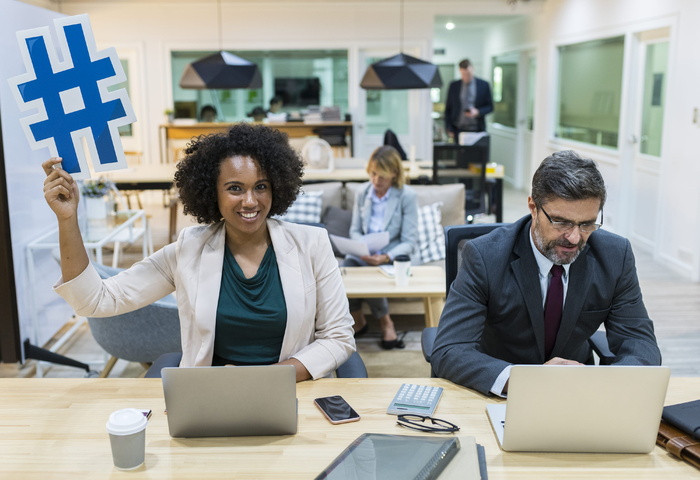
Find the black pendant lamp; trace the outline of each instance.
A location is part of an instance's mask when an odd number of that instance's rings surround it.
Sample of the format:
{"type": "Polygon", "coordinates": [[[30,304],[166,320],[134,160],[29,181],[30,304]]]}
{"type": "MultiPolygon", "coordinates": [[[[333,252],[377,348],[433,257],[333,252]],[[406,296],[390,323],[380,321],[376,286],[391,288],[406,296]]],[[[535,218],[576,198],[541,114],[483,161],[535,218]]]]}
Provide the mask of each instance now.
{"type": "Polygon", "coordinates": [[[256,64],[228,52],[221,51],[196,61],[186,66],[180,81],[180,88],[199,89],[233,89],[242,88],[249,89],[260,88],[262,84],[262,77],[256,64]]]}
{"type": "Polygon", "coordinates": [[[392,57],[381,60],[373,64],[367,69],[360,85],[363,89],[414,89],[440,87],[443,85],[439,71],[436,65],[405,54],[401,53],[392,57]]]}
{"type": "MultiPolygon", "coordinates": [[[[360,84],[363,89],[373,90],[418,89],[441,87],[443,83],[437,66],[429,62],[401,53],[379,61],[369,66],[360,84]]],[[[403,0],[401,1],[401,50],[403,50],[403,0]]]]}
{"type": "Polygon", "coordinates": [[[253,89],[262,87],[262,77],[256,64],[228,52],[222,50],[221,0],[218,1],[219,52],[200,59],[187,65],[184,71],[179,84],[181,88],[194,89],[253,89]]]}

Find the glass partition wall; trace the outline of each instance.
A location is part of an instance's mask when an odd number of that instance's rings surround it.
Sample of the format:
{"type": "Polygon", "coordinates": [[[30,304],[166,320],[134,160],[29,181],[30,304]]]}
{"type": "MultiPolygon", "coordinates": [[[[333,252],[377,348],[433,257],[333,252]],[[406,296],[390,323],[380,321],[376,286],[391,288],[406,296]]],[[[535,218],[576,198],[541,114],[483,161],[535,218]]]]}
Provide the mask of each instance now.
{"type": "Polygon", "coordinates": [[[562,46],[559,47],[559,89],[558,122],[555,134],[559,137],[611,148],[618,148],[618,143],[624,48],[624,36],[615,37],[562,46]]]}
{"type": "Polygon", "coordinates": [[[493,58],[493,77],[492,88],[494,108],[493,114],[491,119],[493,123],[497,123],[507,127],[516,128],[518,73],[518,68],[519,54],[506,54],[493,58]]]}
{"type": "Polygon", "coordinates": [[[348,111],[348,50],[290,50],[288,51],[230,51],[232,53],[257,64],[263,79],[263,86],[259,89],[205,90],[183,89],[179,87],[179,81],[186,66],[190,63],[216,52],[212,51],[171,51],[172,80],[175,118],[193,118],[199,120],[202,107],[211,104],[217,111],[217,122],[234,122],[248,119],[252,110],[257,106],[267,110],[271,99],[276,96],[283,99],[282,111],[294,115],[300,115],[311,106],[340,106],[341,120],[348,111]]]}

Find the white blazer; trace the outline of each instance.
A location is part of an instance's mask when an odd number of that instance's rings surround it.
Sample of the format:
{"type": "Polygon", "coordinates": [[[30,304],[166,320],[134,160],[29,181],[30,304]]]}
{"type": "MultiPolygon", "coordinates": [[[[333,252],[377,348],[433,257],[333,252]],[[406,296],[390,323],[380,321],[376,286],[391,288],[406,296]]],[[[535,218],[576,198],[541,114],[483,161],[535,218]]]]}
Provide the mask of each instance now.
{"type": "MultiPolygon", "coordinates": [[[[91,265],[75,279],[64,283],[61,278],[53,288],[82,316],[105,317],[133,311],[176,291],[180,319],[183,356],[180,366],[210,366],[212,362],[217,308],[222,274],[225,243],[225,229],[222,222],[212,225],[190,227],[182,230],[176,242],[168,245],[114,277],[102,280],[91,265]]],[[[287,325],[281,348],[280,361],[293,357],[300,361],[315,379],[328,375],[347,360],[355,348],[351,318],[341,275],[325,229],[268,219],[267,223],[278,266],[287,309],[287,325]]]]}

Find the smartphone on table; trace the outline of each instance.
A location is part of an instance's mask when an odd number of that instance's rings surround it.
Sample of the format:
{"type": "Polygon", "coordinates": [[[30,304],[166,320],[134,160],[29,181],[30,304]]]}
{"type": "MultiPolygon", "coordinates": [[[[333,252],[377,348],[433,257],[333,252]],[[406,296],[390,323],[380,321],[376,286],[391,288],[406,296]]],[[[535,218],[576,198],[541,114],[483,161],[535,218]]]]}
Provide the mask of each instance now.
{"type": "Polygon", "coordinates": [[[313,401],[332,424],[338,424],[351,422],[360,420],[359,414],[339,395],[317,398],[313,401]]]}

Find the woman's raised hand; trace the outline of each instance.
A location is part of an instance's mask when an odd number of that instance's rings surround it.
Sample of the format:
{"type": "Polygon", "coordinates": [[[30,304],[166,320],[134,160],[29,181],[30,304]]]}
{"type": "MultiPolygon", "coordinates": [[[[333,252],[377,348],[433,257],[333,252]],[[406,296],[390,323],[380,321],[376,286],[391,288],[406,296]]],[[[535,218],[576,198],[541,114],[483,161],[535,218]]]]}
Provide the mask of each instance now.
{"type": "Polygon", "coordinates": [[[41,164],[47,176],[44,182],[44,196],[48,204],[59,220],[66,219],[76,216],[79,199],[79,189],[77,183],[70,174],[63,170],[60,166],[61,158],[57,157],[53,157],[41,164]]]}

